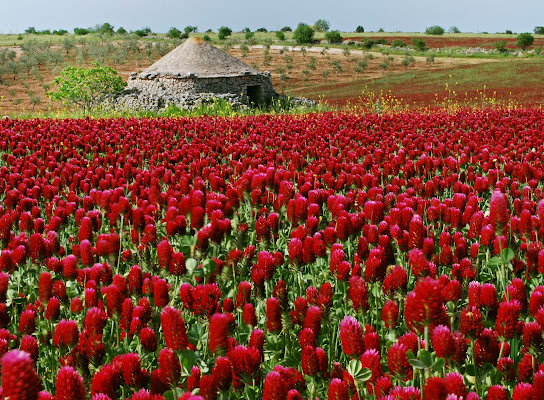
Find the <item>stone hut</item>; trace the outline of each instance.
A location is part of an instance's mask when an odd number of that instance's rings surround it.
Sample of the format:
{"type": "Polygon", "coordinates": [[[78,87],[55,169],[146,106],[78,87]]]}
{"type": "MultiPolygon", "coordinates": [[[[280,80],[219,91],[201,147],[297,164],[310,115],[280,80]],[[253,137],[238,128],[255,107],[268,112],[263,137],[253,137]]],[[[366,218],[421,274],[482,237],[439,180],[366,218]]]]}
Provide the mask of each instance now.
{"type": "Polygon", "coordinates": [[[127,87],[116,100],[117,104],[127,108],[135,108],[155,110],[166,107],[171,104],[181,108],[188,108],[217,99],[223,99],[236,105],[245,104],[266,105],[277,95],[272,85],[269,72],[261,72],[199,38],[189,38],[181,45],[163,57],[141,73],[132,72],[129,78],[127,87]]]}

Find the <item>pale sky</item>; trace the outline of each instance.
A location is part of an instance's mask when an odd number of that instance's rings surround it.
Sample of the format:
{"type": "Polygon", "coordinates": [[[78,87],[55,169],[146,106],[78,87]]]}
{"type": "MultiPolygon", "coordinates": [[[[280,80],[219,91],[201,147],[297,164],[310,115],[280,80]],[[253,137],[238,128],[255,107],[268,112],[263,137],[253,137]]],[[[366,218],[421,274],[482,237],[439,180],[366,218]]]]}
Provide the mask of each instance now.
{"type": "Polygon", "coordinates": [[[532,32],[535,26],[544,26],[544,0],[457,0],[453,1],[434,0],[255,0],[121,0],[0,0],[0,33],[21,33],[30,26],[40,29],[66,29],[72,33],[74,27],[88,28],[108,21],[116,28],[122,26],[129,31],[149,26],[153,32],[167,32],[170,27],[182,28],[188,25],[197,26],[200,32],[210,29],[216,30],[224,24],[237,32],[248,26],[252,30],[262,27],[272,30],[277,30],[284,26],[295,28],[298,22],[312,23],[321,18],[328,20],[332,29],[343,31],[353,31],[360,24],[368,31],[375,31],[381,28],[390,32],[422,32],[430,25],[440,25],[446,29],[455,25],[463,32],[503,32],[508,28],[515,33],[532,32]]]}

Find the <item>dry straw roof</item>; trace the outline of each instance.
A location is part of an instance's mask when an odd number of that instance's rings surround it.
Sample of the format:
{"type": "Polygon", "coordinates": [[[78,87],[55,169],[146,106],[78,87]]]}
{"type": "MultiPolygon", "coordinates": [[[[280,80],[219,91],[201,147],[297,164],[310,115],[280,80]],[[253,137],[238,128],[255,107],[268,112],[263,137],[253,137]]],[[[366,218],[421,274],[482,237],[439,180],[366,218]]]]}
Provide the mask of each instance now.
{"type": "Polygon", "coordinates": [[[260,74],[258,70],[248,65],[199,38],[189,38],[182,44],[160,59],[144,71],[141,75],[182,75],[180,76],[194,75],[198,77],[211,77],[234,76],[253,74],[260,74]]]}

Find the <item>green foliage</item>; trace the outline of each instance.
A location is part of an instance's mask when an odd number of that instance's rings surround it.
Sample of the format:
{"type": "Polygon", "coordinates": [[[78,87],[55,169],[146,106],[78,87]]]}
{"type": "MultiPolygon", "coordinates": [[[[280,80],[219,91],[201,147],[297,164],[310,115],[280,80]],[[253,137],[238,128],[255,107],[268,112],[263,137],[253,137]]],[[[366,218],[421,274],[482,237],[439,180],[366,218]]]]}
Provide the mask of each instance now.
{"type": "Polygon", "coordinates": [[[358,26],[357,27],[355,31],[357,33],[364,33],[364,27],[360,25],[358,26]]]}
{"type": "Polygon", "coordinates": [[[136,29],[133,33],[138,36],[140,37],[144,37],[149,35],[153,33],[149,27],[144,27],[144,28],[137,30],[136,29]]]}
{"type": "Polygon", "coordinates": [[[445,29],[438,25],[432,25],[434,26],[427,27],[425,30],[425,34],[430,35],[442,35],[445,33],[445,29]]]}
{"type": "Polygon", "coordinates": [[[419,38],[413,38],[412,41],[412,45],[415,50],[419,51],[423,51],[427,50],[425,41],[423,39],[419,38]]]}
{"type": "Polygon", "coordinates": [[[280,30],[280,31],[275,32],[275,34],[276,38],[282,41],[286,40],[285,39],[285,34],[284,32],[280,30]]]}
{"type": "Polygon", "coordinates": [[[322,19],[318,19],[314,24],[314,29],[318,32],[326,32],[330,29],[330,25],[329,21],[322,19]]]}
{"type": "Polygon", "coordinates": [[[116,71],[110,67],[96,65],[91,68],[67,67],[62,71],[60,76],[54,79],[52,83],[57,87],[57,91],[46,94],[55,100],[64,101],[82,108],[84,112],[88,111],[95,103],[99,101],[107,95],[120,92],[126,85],[122,78],[118,76],[116,71]]]}
{"type": "Polygon", "coordinates": [[[29,28],[25,29],[25,33],[28,34],[37,34],[37,32],[35,28],[36,27],[27,27],[29,28]]]}
{"type": "Polygon", "coordinates": [[[283,32],[290,32],[292,31],[291,27],[287,26],[285,26],[280,29],[283,32]]]}
{"type": "Polygon", "coordinates": [[[218,37],[220,40],[224,40],[224,39],[232,34],[232,30],[229,28],[225,26],[221,26],[218,31],[218,37]]]}
{"type": "Polygon", "coordinates": [[[341,64],[339,60],[334,60],[330,62],[330,65],[335,73],[336,74],[337,74],[343,71],[342,65],[341,64]]]}
{"type": "Polygon", "coordinates": [[[453,26],[449,28],[448,31],[450,33],[457,34],[462,32],[455,26],[453,26]]]}
{"type": "Polygon", "coordinates": [[[67,34],[68,32],[68,31],[64,29],[60,29],[58,30],[53,30],[52,33],[53,35],[62,36],[67,34]]]}
{"type": "Polygon", "coordinates": [[[342,41],[342,37],[339,31],[335,30],[328,32],[325,35],[325,39],[330,43],[341,43],[342,41]]]}
{"type": "Polygon", "coordinates": [[[406,54],[403,58],[401,62],[401,63],[406,70],[409,66],[416,64],[415,63],[415,59],[413,56],[406,54]]]}
{"type": "Polygon", "coordinates": [[[544,26],[537,26],[534,28],[534,32],[535,34],[544,35],[544,26]]]}
{"type": "Polygon", "coordinates": [[[293,39],[295,40],[297,44],[301,44],[310,43],[313,41],[314,34],[314,30],[308,25],[304,23],[299,23],[297,27],[293,33],[293,39]]]}
{"type": "Polygon", "coordinates": [[[252,32],[249,28],[245,28],[244,31],[245,35],[245,39],[248,40],[254,37],[254,32],[252,32]]]}
{"type": "Polygon", "coordinates": [[[498,51],[502,53],[507,51],[506,46],[506,41],[504,40],[500,40],[495,42],[494,41],[493,45],[498,51]]]}
{"type": "Polygon", "coordinates": [[[183,34],[183,32],[177,28],[175,27],[171,27],[166,35],[168,37],[172,39],[178,39],[182,38],[183,34]]]}
{"type": "Polygon", "coordinates": [[[118,27],[117,34],[124,35],[128,33],[126,29],[124,27],[120,27],[119,29],[118,27]]]}
{"type": "Polygon", "coordinates": [[[105,34],[109,34],[111,35],[115,33],[114,28],[112,25],[106,22],[104,24],[97,26],[97,33],[105,34]]]}
{"type": "Polygon", "coordinates": [[[517,36],[516,41],[516,46],[520,47],[523,50],[525,50],[532,45],[534,41],[534,37],[532,34],[528,33],[522,33],[517,36]]]}
{"type": "Polygon", "coordinates": [[[260,28],[256,29],[256,32],[261,32],[265,33],[269,31],[265,28],[263,27],[260,28]]]}
{"type": "Polygon", "coordinates": [[[510,30],[508,28],[505,32],[505,34],[512,34],[514,33],[510,30]]]}
{"type": "Polygon", "coordinates": [[[367,38],[365,38],[361,43],[360,41],[360,46],[366,49],[370,49],[371,48],[375,45],[375,41],[371,39],[367,38]]]}
{"type": "Polygon", "coordinates": [[[400,39],[394,39],[391,45],[393,47],[406,47],[407,45],[408,44],[400,39]]]}
{"type": "Polygon", "coordinates": [[[206,35],[203,36],[202,39],[209,42],[210,40],[211,42],[211,38],[210,36],[206,34],[206,35]]]}
{"type": "Polygon", "coordinates": [[[184,27],[184,31],[188,36],[191,33],[196,33],[198,30],[197,26],[189,26],[191,25],[184,27]]]}
{"type": "Polygon", "coordinates": [[[74,34],[80,36],[87,35],[89,33],[89,29],[83,28],[74,28],[74,34]]]}

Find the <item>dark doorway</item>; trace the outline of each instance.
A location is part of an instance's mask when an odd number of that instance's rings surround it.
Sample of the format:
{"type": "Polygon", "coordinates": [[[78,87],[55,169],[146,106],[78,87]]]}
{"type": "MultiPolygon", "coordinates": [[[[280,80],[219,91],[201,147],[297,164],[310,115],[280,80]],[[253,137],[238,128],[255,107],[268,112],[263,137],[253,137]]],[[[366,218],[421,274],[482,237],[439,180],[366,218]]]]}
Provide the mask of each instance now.
{"type": "Polygon", "coordinates": [[[248,86],[247,89],[247,95],[249,104],[258,105],[262,102],[262,89],[260,85],[256,85],[254,86],[248,86]]]}

